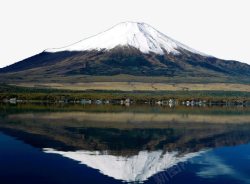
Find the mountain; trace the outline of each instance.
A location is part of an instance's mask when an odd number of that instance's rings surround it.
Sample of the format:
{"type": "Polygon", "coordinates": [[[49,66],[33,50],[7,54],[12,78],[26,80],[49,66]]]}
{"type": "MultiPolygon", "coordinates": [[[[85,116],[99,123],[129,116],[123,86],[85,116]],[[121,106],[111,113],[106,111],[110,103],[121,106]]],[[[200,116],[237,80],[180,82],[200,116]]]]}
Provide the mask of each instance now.
{"type": "Polygon", "coordinates": [[[77,82],[86,82],[91,77],[95,80],[101,80],[93,77],[98,76],[105,77],[110,76],[105,80],[116,81],[131,81],[144,79],[148,77],[161,79],[166,78],[172,81],[190,82],[194,81],[207,82],[213,81],[214,82],[248,82],[250,78],[250,65],[235,61],[222,60],[195,50],[169,37],[158,31],[149,25],[144,23],[128,22],[118,24],[108,30],[101,33],[65,47],[48,49],[36,55],[1,69],[0,70],[0,82],[77,82]],[[131,76],[127,78],[123,76],[131,76]]]}

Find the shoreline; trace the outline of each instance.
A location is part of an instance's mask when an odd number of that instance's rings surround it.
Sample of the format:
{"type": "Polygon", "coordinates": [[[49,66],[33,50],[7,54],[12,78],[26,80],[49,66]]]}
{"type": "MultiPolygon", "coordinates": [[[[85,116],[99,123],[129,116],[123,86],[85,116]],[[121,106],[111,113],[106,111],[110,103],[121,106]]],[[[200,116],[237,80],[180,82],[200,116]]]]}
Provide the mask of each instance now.
{"type": "Polygon", "coordinates": [[[132,91],[110,90],[85,90],[83,91],[79,90],[59,89],[31,87],[24,87],[16,86],[5,84],[0,84],[0,102],[7,103],[52,103],[93,104],[118,104],[122,105],[131,104],[145,104],[168,105],[172,106],[179,105],[193,106],[212,105],[237,105],[250,106],[250,92],[240,91],[226,91],[218,90],[220,91],[213,90],[179,91],[132,91]]]}

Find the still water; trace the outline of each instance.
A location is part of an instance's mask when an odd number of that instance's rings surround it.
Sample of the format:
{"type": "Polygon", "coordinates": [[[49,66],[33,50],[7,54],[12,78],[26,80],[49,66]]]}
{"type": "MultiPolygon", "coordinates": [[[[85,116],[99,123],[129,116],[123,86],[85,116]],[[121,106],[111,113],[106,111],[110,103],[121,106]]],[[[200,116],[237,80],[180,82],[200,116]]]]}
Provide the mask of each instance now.
{"type": "Polygon", "coordinates": [[[173,107],[143,105],[139,106],[101,105],[57,105],[23,104],[11,105],[0,103],[0,184],[28,183],[42,184],[83,183],[89,184],[136,183],[160,184],[169,183],[221,183],[250,183],[250,107],[185,107],[181,106],[173,107]]]}

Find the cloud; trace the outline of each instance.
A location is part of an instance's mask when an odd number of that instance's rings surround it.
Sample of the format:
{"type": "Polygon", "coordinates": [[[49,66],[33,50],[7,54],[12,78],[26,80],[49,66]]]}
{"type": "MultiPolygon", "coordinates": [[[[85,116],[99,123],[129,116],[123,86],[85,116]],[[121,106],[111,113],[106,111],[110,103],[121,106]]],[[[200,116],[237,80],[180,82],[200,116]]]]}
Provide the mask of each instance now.
{"type": "Polygon", "coordinates": [[[225,163],[225,161],[218,156],[213,154],[210,152],[209,152],[201,158],[205,160],[200,161],[199,159],[198,164],[202,165],[206,165],[201,170],[196,173],[197,175],[198,176],[202,178],[207,178],[207,179],[211,178],[215,178],[221,176],[228,176],[234,179],[242,181],[245,183],[249,183],[250,184],[250,178],[243,173],[237,170],[236,170],[231,166],[225,163]]]}

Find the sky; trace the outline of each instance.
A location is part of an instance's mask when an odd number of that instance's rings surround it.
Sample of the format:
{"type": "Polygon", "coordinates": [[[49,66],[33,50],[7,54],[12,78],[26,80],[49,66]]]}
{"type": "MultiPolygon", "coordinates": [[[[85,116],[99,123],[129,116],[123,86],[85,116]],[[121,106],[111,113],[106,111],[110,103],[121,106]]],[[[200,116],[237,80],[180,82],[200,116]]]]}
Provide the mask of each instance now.
{"type": "Polygon", "coordinates": [[[145,22],[168,36],[197,50],[202,52],[219,58],[236,60],[250,64],[250,49],[249,45],[250,41],[250,13],[249,9],[250,5],[250,0],[34,0],[0,0],[0,68],[11,64],[31,56],[39,53],[48,48],[55,48],[65,46],[96,34],[110,28],[118,23],[126,21],[145,22]]]}

